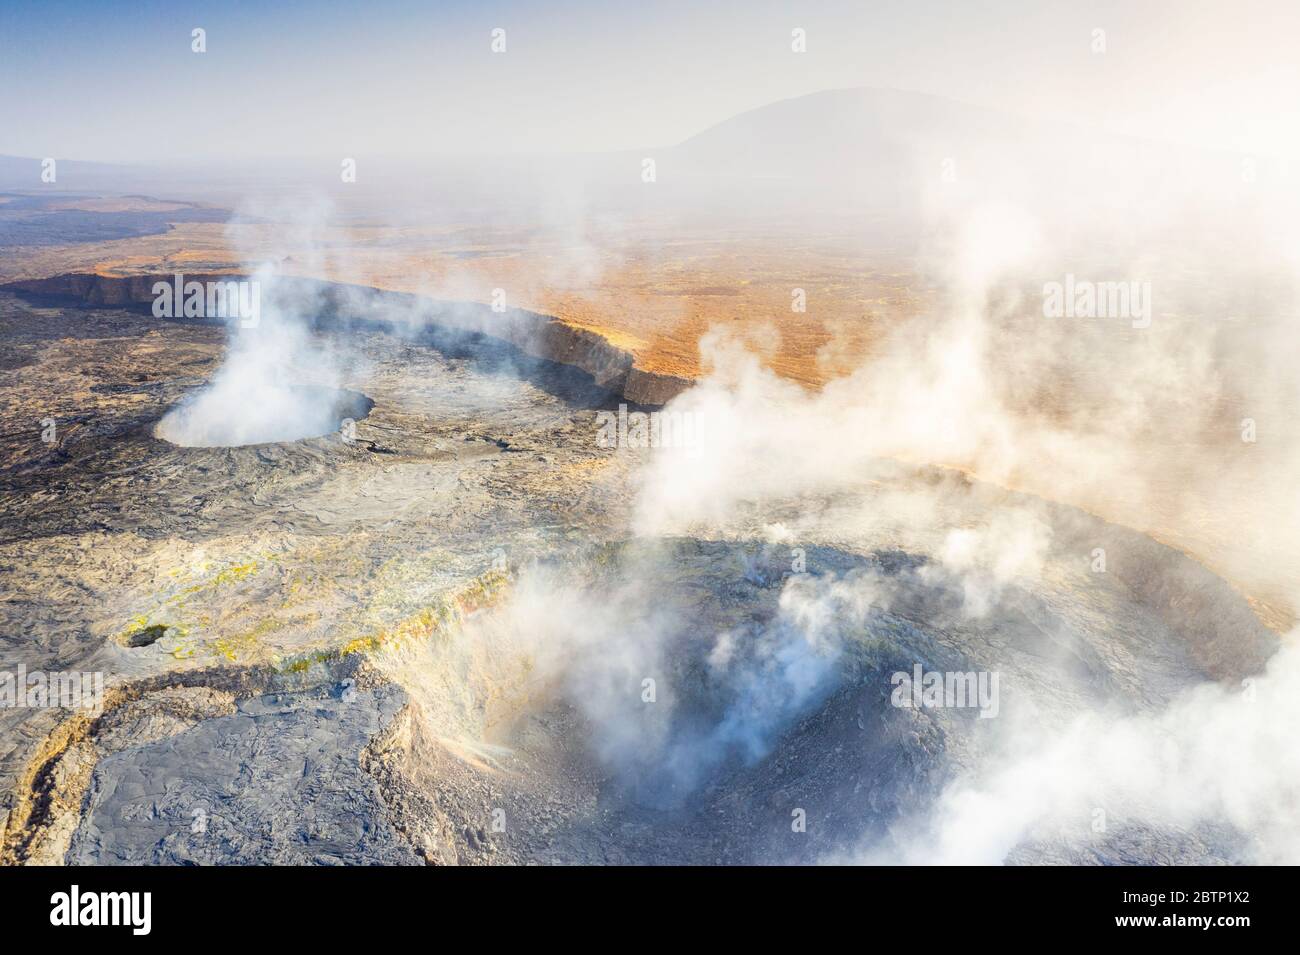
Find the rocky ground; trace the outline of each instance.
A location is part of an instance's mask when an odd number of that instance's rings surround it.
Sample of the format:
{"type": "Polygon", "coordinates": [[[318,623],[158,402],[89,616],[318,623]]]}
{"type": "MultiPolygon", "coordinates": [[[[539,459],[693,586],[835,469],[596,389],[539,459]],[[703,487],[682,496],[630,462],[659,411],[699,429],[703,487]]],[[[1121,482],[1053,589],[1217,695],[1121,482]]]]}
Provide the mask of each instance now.
{"type": "MultiPolygon", "coordinates": [[[[226,328],[0,292],[0,409],[5,425],[0,441],[0,669],[103,671],[109,690],[102,712],[0,708],[0,786],[6,863],[523,863],[806,862],[842,857],[923,808],[952,776],[978,766],[990,729],[973,711],[891,707],[890,674],[913,668],[1002,672],[1002,708],[1056,721],[1099,703],[1150,711],[1187,686],[1256,673],[1277,644],[1234,590],[1190,560],[1145,538],[1067,509],[970,482],[950,473],[888,465],[831,499],[784,501],[656,540],[634,539],[630,528],[639,453],[599,447],[595,413],[619,401],[576,369],[531,358],[490,337],[329,325],[318,333],[345,361],[342,381],[320,382],[310,366],[293,369],[294,385],[349,388],[374,402],[354,432],[246,447],[179,447],[155,436],[161,416],[212,377],[226,344],[226,328]],[[966,615],[959,584],[933,568],[948,529],[982,526],[1005,508],[1029,509],[1054,530],[1043,574],[1000,589],[993,614],[966,615]],[[788,640],[800,597],[838,611],[814,652],[788,640]],[[888,517],[895,494],[942,489],[927,521],[888,517]],[[1086,554],[1099,545],[1119,572],[1090,574],[1086,554]],[[796,564],[776,526],[794,528],[803,562],[796,564]],[[662,696],[646,700],[646,677],[662,696]]],[[[1080,831],[1046,834],[1017,848],[1014,861],[1234,861],[1245,850],[1241,833],[1122,827],[1101,838],[1080,831]]]]}

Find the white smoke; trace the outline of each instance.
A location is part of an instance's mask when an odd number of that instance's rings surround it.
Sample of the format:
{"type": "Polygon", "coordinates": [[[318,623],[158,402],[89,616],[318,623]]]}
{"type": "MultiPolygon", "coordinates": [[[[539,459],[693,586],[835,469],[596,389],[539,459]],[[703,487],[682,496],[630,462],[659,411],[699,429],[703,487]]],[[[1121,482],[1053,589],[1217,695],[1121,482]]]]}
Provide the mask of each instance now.
{"type": "MultiPolygon", "coordinates": [[[[636,527],[647,534],[702,532],[778,502],[832,496],[870,481],[884,458],[947,465],[992,481],[1071,503],[1184,544],[1245,587],[1292,602],[1300,511],[1288,479],[1300,458],[1300,441],[1281,423],[1300,386],[1292,368],[1266,358],[1272,342],[1278,355],[1294,354],[1294,324],[1277,317],[1294,296],[1295,275],[1277,258],[1250,264],[1238,257],[1220,261],[1223,303],[1207,303],[1212,315],[1192,317],[1197,288],[1156,282],[1164,297],[1152,327],[1136,334],[1123,322],[1065,325],[1043,318],[1033,287],[1072,268],[1068,250],[1043,243],[1045,231],[1020,209],[981,203],[943,235],[945,300],[939,310],[897,330],[855,371],[812,393],[775,376],[738,336],[718,330],[701,343],[708,376],[667,410],[693,413],[712,438],[687,468],[666,455],[651,460],[642,475],[636,527]],[[1251,301],[1265,318],[1230,338],[1212,310],[1251,301]],[[1263,455],[1237,436],[1243,407],[1277,427],[1263,455]],[[1258,271],[1269,275],[1275,295],[1260,301],[1246,279],[1258,271]]],[[[998,863],[1027,840],[1066,830],[1071,844],[1087,844],[1092,810],[1104,808],[1112,826],[1140,825],[1177,830],[1225,822],[1246,835],[1245,857],[1257,861],[1300,861],[1300,750],[1288,740],[1300,693],[1300,655],[1288,644],[1248,689],[1211,683],[1190,687],[1169,704],[1132,716],[1123,701],[1061,721],[999,720],[995,748],[890,840],[870,833],[859,861],[998,863]]],[[[984,528],[942,528],[946,497],[961,493],[958,483],[882,498],[900,507],[896,515],[837,513],[836,532],[870,536],[893,522],[938,523],[924,580],[958,582],[968,618],[990,615],[1008,584],[1040,575],[1051,535],[1031,505],[995,514],[984,528]]],[[[1168,268],[1158,248],[1128,270],[1168,268]]]]}
{"type": "Polygon", "coordinates": [[[665,553],[647,552],[620,563],[617,572],[592,578],[561,568],[533,568],[522,573],[501,612],[470,620],[463,638],[464,646],[491,647],[497,672],[508,672],[522,660],[538,698],[562,699],[582,714],[592,754],[647,806],[677,806],[725,764],[751,765],[765,756],[780,733],[837,685],[837,666],[845,640],[884,599],[885,587],[865,571],[844,579],[795,575],[784,582],[772,618],[764,623],[714,631],[701,630],[699,617],[671,597],[674,572],[665,553]]]}
{"type": "Polygon", "coordinates": [[[228,352],[210,382],[198,393],[171,410],[158,424],[158,436],[181,446],[234,446],[297,440],[336,432],[342,419],[359,413],[339,390],[342,364],[335,352],[310,332],[310,323],[321,304],[312,296],[282,284],[268,268],[261,268],[251,278],[260,285],[264,299],[261,320],[255,328],[242,328],[236,319],[229,323],[228,352]]]}
{"type": "Polygon", "coordinates": [[[253,283],[262,306],[256,323],[234,317],[227,319],[228,347],[221,366],[205,387],[170,411],[159,423],[157,436],[183,446],[234,446],[294,440],[337,432],[341,420],[361,413],[355,397],[337,391],[348,361],[313,330],[326,305],[320,286],[286,279],[277,268],[283,254],[249,246],[244,240],[248,224],[271,216],[277,223],[279,249],[292,249],[308,268],[328,275],[332,253],[321,237],[333,214],[329,205],[319,200],[305,207],[282,204],[272,209],[248,206],[227,225],[227,239],[248,262],[256,263],[247,281],[253,283]]]}
{"type": "Polygon", "coordinates": [[[971,778],[963,777],[940,794],[932,811],[918,823],[897,827],[887,840],[874,840],[858,861],[912,864],[1001,864],[1020,843],[1035,837],[1065,836],[1073,845],[1085,845],[1127,825],[1152,825],[1186,831],[1203,824],[1229,824],[1248,836],[1244,859],[1266,864],[1296,864],[1300,859],[1300,749],[1292,740],[1292,728],[1300,714],[1300,647],[1291,641],[1271,660],[1267,672],[1236,688],[1207,683],[1190,689],[1154,713],[1123,717],[1100,712],[1086,713],[1062,727],[1048,729],[1025,720],[1003,734],[1000,751],[971,778]]]}

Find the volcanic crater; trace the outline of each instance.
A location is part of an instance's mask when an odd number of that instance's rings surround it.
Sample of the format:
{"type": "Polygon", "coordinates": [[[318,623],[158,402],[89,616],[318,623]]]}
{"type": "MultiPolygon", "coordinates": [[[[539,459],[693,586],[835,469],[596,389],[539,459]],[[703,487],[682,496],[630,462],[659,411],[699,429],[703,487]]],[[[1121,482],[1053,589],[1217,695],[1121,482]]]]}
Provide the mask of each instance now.
{"type": "MultiPolygon", "coordinates": [[[[358,360],[336,387],[291,386],[321,417],[306,430],[169,441],[165,421],[219,375],[225,335],[219,327],[160,321],[131,308],[76,305],[0,291],[0,322],[18,357],[0,370],[0,405],[15,428],[3,435],[0,559],[14,591],[0,607],[4,663],[106,673],[110,688],[101,710],[0,709],[3,861],[36,863],[734,863],[830,861],[890,843],[998,744],[980,709],[898,706],[895,675],[925,670],[999,673],[1001,714],[1054,725],[1102,702],[1142,715],[1204,680],[1237,681],[1259,671],[1277,643],[1234,589],[1177,551],[1072,509],[972,481],[954,472],[884,461],[858,485],[820,496],[767,501],[728,519],[654,534],[633,533],[643,451],[600,447],[595,414],[627,399],[585,370],[534,356],[493,334],[360,321],[321,325],[319,339],[358,360]],[[1033,580],[992,581],[981,611],[941,558],[951,531],[985,528],[1007,510],[1030,511],[1053,532],[1033,580]],[[925,522],[889,518],[893,501],[920,493],[935,501],[925,522]],[[1092,574],[1080,556],[1099,544],[1122,573],[1092,574]],[[55,440],[42,440],[41,420],[54,420],[55,440]]],[[[1226,826],[1173,830],[1134,821],[1099,834],[1079,828],[1037,832],[1014,848],[1016,861],[1237,861],[1248,838],[1226,826]]]]}

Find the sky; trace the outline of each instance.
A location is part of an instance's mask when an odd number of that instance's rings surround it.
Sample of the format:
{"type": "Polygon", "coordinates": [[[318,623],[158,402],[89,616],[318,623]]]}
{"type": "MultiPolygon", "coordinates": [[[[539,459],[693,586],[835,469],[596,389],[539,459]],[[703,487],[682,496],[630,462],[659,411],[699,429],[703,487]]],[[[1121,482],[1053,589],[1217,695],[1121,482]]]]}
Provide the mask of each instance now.
{"type": "Polygon", "coordinates": [[[58,3],[0,0],[0,154],[106,161],[148,161],[374,155],[397,158],[455,154],[588,152],[671,145],[747,109],[819,90],[861,86],[916,90],[1028,116],[1070,121],[1140,137],[1267,156],[1300,157],[1300,8],[1296,0],[1129,0],[1122,2],[1031,0],[877,0],[849,2],[578,2],[454,2],[391,0],[262,3],[98,0],[58,3]],[[792,52],[792,29],[806,30],[806,53],[792,52]],[[206,30],[206,53],[192,52],[193,29],[206,30]],[[492,52],[492,30],[505,30],[505,52],[492,52]],[[1095,52],[1096,30],[1104,30],[1105,52],[1095,52]]]}

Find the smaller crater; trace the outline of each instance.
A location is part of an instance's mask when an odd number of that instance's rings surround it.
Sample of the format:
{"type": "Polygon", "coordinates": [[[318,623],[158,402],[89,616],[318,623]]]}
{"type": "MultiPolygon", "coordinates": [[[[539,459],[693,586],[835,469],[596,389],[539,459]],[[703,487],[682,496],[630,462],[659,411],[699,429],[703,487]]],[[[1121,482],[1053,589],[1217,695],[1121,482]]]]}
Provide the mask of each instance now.
{"type": "Polygon", "coordinates": [[[130,648],[136,648],[149,646],[157,642],[166,632],[168,626],[164,624],[156,624],[126,633],[120,639],[123,645],[130,648]]]}
{"type": "Polygon", "coordinates": [[[234,447],[291,442],[334,434],[347,422],[364,419],[374,407],[374,401],[360,392],[318,385],[269,385],[261,383],[247,383],[237,388],[225,383],[185,399],[165,415],[155,429],[155,437],[183,447],[234,447]]]}

